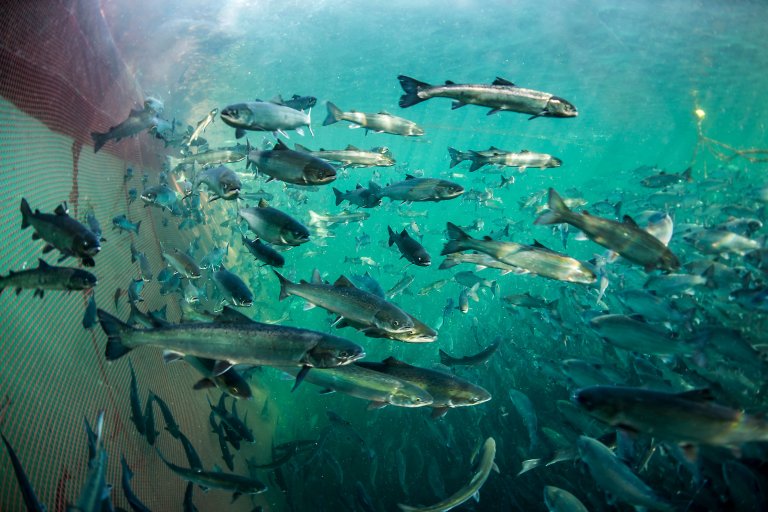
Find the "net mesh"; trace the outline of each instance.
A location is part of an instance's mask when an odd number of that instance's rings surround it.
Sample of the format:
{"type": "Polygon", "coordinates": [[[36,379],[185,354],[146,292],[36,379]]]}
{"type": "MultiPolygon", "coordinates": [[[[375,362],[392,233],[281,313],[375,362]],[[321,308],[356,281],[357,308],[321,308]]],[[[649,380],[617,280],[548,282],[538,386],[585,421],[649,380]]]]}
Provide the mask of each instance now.
{"type": "MultiPolygon", "coordinates": [[[[31,240],[32,229],[21,230],[20,200],[24,196],[33,208],[50,213],[61,202],[68,201],[71,216],[83,220],[86,209],[93,208],[107,239],[95,261],[99,284],[94,290],[97,305],[124,320],[130,312],[124,295],[115,311],[115,289],[125,290],[131,279],[139,277],[138,265],[130,262],[130,242],[146,254],[156,274],[162,268],[161,247],[186,249],[191,237],[206,237],[196,230],[187,231],[186,239],[175,227],[176,221],[163,227],[161,211],[128,201],[129,188],[141,189],[142,173],[150,174],[150,183],[156,183],[163,147],[145,134],[116,143],[110,142],[94,155],[90,132],[103,132],[122,121],[143,100],[141,91],[120,57],[96,1],[32,1],[3,1],[0,18],[0,192],[0,273],[37,266],[38,257],[56,265],[57,251],[42,255],[43,242],[31,240]],[[142,221],[139,236],[110,230],[111,218],[124,212],[133,222],[142,221]],[[132,181],[123,180],[128,166],[135,170],[132,181]]],[[[131,487],[151,510],[179,510],[186,484],[168,470],[130,421],[128,358],[133,361],[143,407],[150,389],[167,402],[181,428],[199,452],[207,470],[220,459],[217,440],[208,427],[206,393],[190,391],[200,376],[186,364],[163,365],[159,350],[138,350],[115,362],[104,360],[105,337],[98,326],[86,331],[81,324],[89,293],[47,292],[42,300],[25,291],[18,295],[7,289],[0,296],[0,428],[12,444],[40,500],[51,510],[62,511],[78,498],[87,470],[87,445],[83,418],[94,424],[98,410],[105,409],[105,444],[110,458],[106,481],[114,485],[112,496],[115,505],[129,510],[120,485],[120,454],[124,454],[135,475],[131,487]]],[[[23,499],[6,453],[0,454],[0,511],[23,510],[23,499]]],[[[251,501],[242,498],[230,506],[230,497],[223,492],[196,493],[194,500],[200,510],[251,510],[251,501]]],[[[158,281],[150,281],[143,290],[146,309],[153,310],[168,304],[168,320],[178,321],[180,313],[174,301],[160,295],[158,281]]],[[[184,466],[187,461],[180,443],[161,431],[156,445],[168,459],[184,466]]],[[[236,459],[236,472],[248,474],[243,456],[236,459]]],[[[163,419],[156,409],[156,426],[162,431],[163,419]]],[[[63,265],[77,265],[72,258],[63,265]]]]}

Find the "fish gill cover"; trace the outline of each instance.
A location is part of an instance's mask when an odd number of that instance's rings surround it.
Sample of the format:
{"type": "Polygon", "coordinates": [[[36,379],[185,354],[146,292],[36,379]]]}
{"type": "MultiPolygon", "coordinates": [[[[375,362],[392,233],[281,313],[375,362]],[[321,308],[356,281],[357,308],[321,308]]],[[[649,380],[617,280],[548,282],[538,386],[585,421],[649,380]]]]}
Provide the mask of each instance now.
{"type": "MultiPolygon", "coordinates": [[[[107,379],[119,372],[124,402],[107,407],[105,429],[120,428],[122,438],[99,443],[99,459],[76,477],[97,488],[116,483],[119,445],[125,453],[123,494],[115,487],[110,498],[122,507],[161,503],[144,470],[189,483],[185,495],[164,496],[162,503],[218,502],[249,510],[255,505],[276,510],[447,510],[467,502],[476,510],[571,510],[634,506],[663,510],[766,509],[764,396],[766,315],[765,257],[766,74],[763,4],[667,2],[656,6],[607,2],[394,2],[350,2],[145,2],[101,5],[117,49],[147,96],[92,134],[94,152],[109,152],[135,138],[156,141],[168,163],[161,169],[124,168],[104,183],[121,190],[97,209],[109,214],[81,225],[103,248],[88,271],[119,289],[93,288],[100,328],[82,333],[98,348],[98,364],[107,379]],[[193,368],[165,391],[148,375],[162,357],[164,373],[193,368]],[[110,424],[117,412],[131,422],[110,424]],[[193,486],[214,489],[205,498],[193,486]]],[[[22,272],[22,260],[4,254],[1,301],[31,300],[14,326],[56,314],[50,305],[71,289],[45,265],[22,272]]],[[[11,220],[27,230],[8,234],[28,242],[27,254],[75,267],[73,229],[64,229],[62,213],[36,199],[11,220]]],[[[34,457],[18,449],[27,435],[12,414],[4,416],[16,434],[6,446],[20,486],[54,505],[38,464],[30,480],[22,476],[34,457]]],[[[20,502],[7,474],[0,505],[20,502]]],[[[93,306],[83,299],[84,325],[93,323],[93,306]]],[[[68,438],[84,445],[80,426],[68,438]]],[[[10,203],[35,192],[29,184],[10,203]]],[[[18,368],[13,385],[31,377],[18,368]]],[[[61,391],[75,398],[82,388],[61,391]]]]}

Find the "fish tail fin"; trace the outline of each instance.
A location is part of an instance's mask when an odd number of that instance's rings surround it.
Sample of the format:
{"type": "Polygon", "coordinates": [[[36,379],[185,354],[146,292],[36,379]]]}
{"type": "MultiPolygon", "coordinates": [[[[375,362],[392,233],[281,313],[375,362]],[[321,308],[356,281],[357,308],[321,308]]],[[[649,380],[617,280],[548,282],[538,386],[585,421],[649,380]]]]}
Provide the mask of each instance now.
{"type": "Polygon", "coordinates": [[[21,229],[24,229],[30,226],[29,218],[32,214],[31,208],[29,204],[25,198],[22,198],[21,201],[20,209],[22,216],[22,222],[21,229]]]}
{"type": "Polygon", "coordinates": [[[392,230],[390,226],[388,226],[388,232],[389,236],[388,241],[388,246],[391,247],[395,242],[397,234],[392,230]]]}
{"type": "Polygon", "coordinates": [[[398,78],[399,82],[405,93],[400,97],[399,104],[400,107],[405,108],[415,105],[425,100],[425,98],[420,98],[418,95],[419,88],[427,87],[431,87],[429,83],[422,82],[410,77],[403,75],[399,75],[398,78]]]}
{"type": "Polygon", "coordinates": [[[451,159],[450,164],[450,168],[453,168],[463,160],[459,151],[454,148],[450,147],[448,147],[448,151],[451,159]]]}
{"type": "Polygon", "coordinates": [[[565,222],[568,217],[571,213],[571,211],[556,191],[552,188],[549,188],[549,195],[548,204],[550,211],[544,213],[535,220],[534,224],[538,225],[545,224],[555,224],[565,222]]]}
{"type": "Polygon", "coordinates": [[[472,287],[468,289],[467,294],[468,298],[472,299],[475,302],[479,302],[479,297],[477,293],[479,289],[480,283],[475,283],[472,287]]]}
{"type": "Polygon", "coordinates": [[[336,206],[340,205],[343,201],[344,200],[343,193],[338,189],[334,187],[332,189],[334,193],[335,197],[335,204],[336,206]]]}
{"type": "Polygon", "coordinates": [[[273,271],[279,279],[280,285],[280,291],[279,300],[281,301],[288,297],[290,294],[288,287],[292,284],[291,281],[286,278],[274,269],[273,271]]]}
{"type": "Polygon", "coordinates": [[[124,333],[134,331],[132,327],[113,316],[102,309],[98,309],[97,313],[101,326],[108,338],[105,353],[107,360],[114,360],[118,359],[129,352],[132,348],[125,345],[121,338],[124,333]]]}
{"type": "Polygon", "coordinates": [[[310,217],[309,224],[310,225],[314,225],[319,224],[323,222],[319,214],[311,210],[308,211],[310,217]]]}
{"type": "Polygon", "coordinates": [[[106,133],[102,133],[92,132],[91,136],[94,143],[94,153],[98,152],[105,143],[109,140],[106,133]]]}
{"type": "Polygon", "coordinates": [[[342,112],[336,105],[329,101],[327,103],[328,114],[323,123],[323,127],[328,125],[333,124],[341,120],[342,112]]]}
{"type": "Polygon", "coordinates": [[[445,245],[440,255],[445,255],[467,250],[466,243],[473,238],[468,235],[459,227],[452,223],[448,222],[446,227],[448,232],[449,241],[445,245]]]}

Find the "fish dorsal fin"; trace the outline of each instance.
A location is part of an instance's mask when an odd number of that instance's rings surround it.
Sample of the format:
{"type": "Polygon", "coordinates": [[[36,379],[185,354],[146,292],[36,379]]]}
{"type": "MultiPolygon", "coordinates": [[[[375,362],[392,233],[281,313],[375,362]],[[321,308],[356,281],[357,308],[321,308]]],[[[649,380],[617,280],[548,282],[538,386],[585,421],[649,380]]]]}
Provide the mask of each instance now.
{"type": "Polygon", "coordinates": [[[445,83],[445,85],[455,85],[455,82],[454,82],[450,80],[446,80],[445,83]]]}
{"type": "Polygon", "coordinates": [[[400,234],[401,237],[409,238],[409,236],[405,228],[404,227],[400,234]]]}
{"type": "Polygon", "coordinates": [[[59,216],[64,216],[68,215],[68,210],[67,203],[65,202],[57,206],[55,210],[54,211],[55,214],[59,216]]]}
{"type": "Polygon", "coordinates": [[[489,151],[503,151],[498,148],[494,146],[490,146],[488,150],[489,151]]]}
{"type": "Polygon", "coordinates": [[[625,224],[639,229],[639,227],[635,221],[628,215],[624,215],[622,220],[624,225],[625,224]]]}
{"type": "Polygon", "coordinates": [[[408,180],[416,179],[415,176],[414,176],[410,174],[406,174],[406,175],[405,179],[408,180]]]}
{"type": "Polygon", "coordinates": [[[311,153],[311,150],[308,148],[298,143],[295,143],[294,145],[294,149],[297,151],[311,153]]]}
{"type": "Polygon", "coordinates": [[[350,144],[345,148],[348,151],[360,151],[359,148],[356,147],[350,144]]]}
{"type": "Polygon", "coordinates": [[[272,149],[274,151],[287,150],[289,149],[287,145],[280,139],[278,139],[276,144],[275,145],[272,149]]]}
{"type": "Polygon", "coordinates": [[[318,269],[314,269],[312,274],[311,281],[312,284],[323,284],[322,278],[318,269]]]}
{"type": "Polygon", "coordinates": [[[530,151],[526,149],[523,149],[519,152],[522,153],[530,153],[530,151]]]}
{"type": "Polygon", "coordinates": [[[39,259],[38,268],[44,270],[50,269],[53,267],[52,266],[48,264],[45,260],[41,259],[39,259]]]}
{"type": "Polygon", "coordinates": [[[377,113],[380,115],[392,116],[393,115],[386,111],[381,111],[377,113]]]}
{"type": "Polygon", "coordinates": [[[515,84],[505,79],[500,77],[496,77],[496,78],[492,83],[492,85],[499,85],[515,87],[515,84]]]}
{"type": "Polygon", "coordinates": [[[333,286],[336,287],[357,288],[355,286],[349,279],[342,275],[334,282],[333,286]]]}
{"type": "Polygon", "coordinates": [[[249,323],[255,323],[251,318],[236,310],[228,306],[224,306],[223,310],[217,317],[217,322],[220,323],[236,324],[249,323]]]}
{"type": "Polygon", "coordinates": [[[269,204],[264,198],[260,199],[258,204],[258,208],[265,208],[269,207],[269,204]]]}
{"type": "Polygon", "coordinates": [[[402,361],[399,360],[393,356],[391,356],[387,358],[382,362],[387,366],[400,366],[398,367],[411,366],[406,363],[402,361]]]}
{"type": "Polygon", "coordinates": [[[284,101],[281,95],[279,94],[268,101],[271,103],[272,103],[280,105],[284,105],[284,101]]]}
{"type": "Polygon", "coordinates": [[[486,234],[483,238],[483,240],[488,241],[493,241],[492,237],[491,237],[487,235],[486,234]]]}
{"type": "Polygon", "coordinates": [[[537,240],[534,240],[533,247],[539,248],[542,249],[549,251],[551,251],[551,249],[550,249],[541,243],[537,240]]]}
{"type": "Polygon", "coordinates": [[[356,190],[364,188],[365,187],[363,187],[358,183],[355,188],[356,190]]]}
{"type": "Polygon", "coordinates": [[[677,397],[687,400],[699,402],[709,402],[714,401],[715,398],[711,392],[707,387],[702,389],[696,389],[676,394],[677,397]]]}

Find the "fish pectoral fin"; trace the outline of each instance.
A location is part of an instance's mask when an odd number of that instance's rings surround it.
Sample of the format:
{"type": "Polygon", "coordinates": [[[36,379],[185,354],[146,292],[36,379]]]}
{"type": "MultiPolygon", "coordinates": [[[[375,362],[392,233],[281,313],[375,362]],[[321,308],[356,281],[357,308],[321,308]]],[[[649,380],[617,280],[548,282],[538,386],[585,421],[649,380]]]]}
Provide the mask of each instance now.
{"type": "Polygon", "coordinates": [[[305,302],[303,306],[303,310],[306,311],[310,310],[316,307],[316,305],[310,302],[305,302]]]}
{"type": "Polygon", "coordinates": [[[437,407],[432,409],[431,418],[434,420],[441,418],[446,415],[448,411],[448,407],[437,407]]]}
{"type": "Polygon", "coordinates": [[[297,375],[296,378],[294,385],[291,390],[291,392],[294,392],[303,381],[307,374],[311,369],[311,367],[307,365],[304,365],[297,375]]]}
{"type": "Polygon", "coordinates": [[[492,115],[497,113],[501,111],[501,109],[497,108],[493,108],[487,112],[487,115],[492,115]]]}
{"type": "Polygon", "coordinates": [[[185,354],[170,350],[164,350],[163,353],[163,359],[164,363],[169,363],[177,361],[183,358],[185,354]]]}
{"type": "Polygon", "coordinates": [[[211,388],[215,388],[216,386],[215,382],[212,379],[208,378],[204,378],[200,380],[193,386],[193,390],[198,390],[211,388]]]}
{"type": "Polygon", "coordinates": [[[245,136],[246,132],[244,129],[240,128],[236,128],[235,135],[236,139],[239,139],[245,136]]]}
{"type": "Polygon", "coordinates": [[[385,402],[373,401],[371,401],[367,407],[367,410],[372,411],[370,410],[375,410],[383,408],[389,405],[385,402]]]}
{"type": "Polygon", "coordinates": [[[224,373],[234,366],[234,363],[224,360],[219,360],[215,362],[215,363],[211,371],[211,376],[214,377],[220,375],[224,373]]]}
{"type": "Polygon", "coordinates": [[[335,390],[328,388],[322,390],[318,393],[322,395],[331,394],[335,392],[335,390]]]}
{"type": "Polygon", "coordinates": [[[453,101],[451,105],[451,109],[454,110],[462,107],[466,105],[466,103],[459,101],[453,101]]]}

